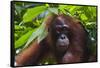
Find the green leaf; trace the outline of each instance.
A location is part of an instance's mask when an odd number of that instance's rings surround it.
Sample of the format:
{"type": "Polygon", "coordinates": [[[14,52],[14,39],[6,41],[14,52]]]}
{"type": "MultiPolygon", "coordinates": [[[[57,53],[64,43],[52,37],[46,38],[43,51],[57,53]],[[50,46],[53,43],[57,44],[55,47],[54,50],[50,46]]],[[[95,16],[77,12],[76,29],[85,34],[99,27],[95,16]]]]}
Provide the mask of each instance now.
{"type": "Polygon", "coordinates": [[[88,19],[85,14],[81,14],[81,19],[85,21],[85,20],[89,20],[88,19]]]}
{"type": "Polygon", "coordinates": [[[15,47],[16,49],[24,45],[27,41],[30,36],[34,30],[32,30],[30,31],[25,34],[15,42],[15,47]]]}
{"type": "Polygon", "coordinates": [[[47,7],[45,6],[40,6],[33,8],[29,8],[25,14],[24,14],[23,18],[23,22],[28,22],[32,21],[33,17],[34,18],[41,13],[46,10],[47,7]]]}
{"type": "Polygon", "coordinates": [[[61,12],[62,11],[65,15],[66,13],[65,9],[68,7],[65,5],[59,5],[58,10],[59,8],[61,12]]]}
{"type": "Polygon", "coordinates": [[[15,25],[15,30],[21,30],[22,28],[22,30],[26,28],[23,26],[15,25]]]}
{"type": "Polygon", "coordinates": [[[58,9],[56,8],[48,8],[49,11],[53,13],[58,15],[58,9]]]}
{"type": "Polygon", "coordinates": [[[41,26],[34,31],[28,40],[24,47],[25,48],[34,40],[37,38],[38,39],[38,43],[46,37],[47,33],[45,29],[45,27],[43,23],[41,26]]]}
{"type": "Polygon", "coordinates": [[[46,30],[44,24],[42,24],[40,28],[39,27],[40,31],[38,38],[38,42],[42,41],[47,35],[48,32],[46,30]]]}
{"type": "Polygon", "coordinates": [[[24,47],[25,48],[35,39],[36,39],[39,34],[38,31],[38,29],[36,29],[29,38],[27,42],[24,47]]]}
{"type": "Polygon", "coordinates": [[[62,9],[66,9],[67,7],[67,5],[59,5],[59,7],[57,8],[62,9]]]}

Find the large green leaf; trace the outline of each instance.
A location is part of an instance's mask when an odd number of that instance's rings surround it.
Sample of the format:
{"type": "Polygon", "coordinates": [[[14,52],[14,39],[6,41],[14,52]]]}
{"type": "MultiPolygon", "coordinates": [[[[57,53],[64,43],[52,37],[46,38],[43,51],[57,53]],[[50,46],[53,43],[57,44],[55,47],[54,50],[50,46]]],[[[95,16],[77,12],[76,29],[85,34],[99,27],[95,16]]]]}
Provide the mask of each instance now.
{"type": "Polygon", "coordinates": [[[45,18],[43,22],[32,34],[25,45],[24,48],[26,48],[32,41],[37,39],[38,43],[44,39],[47,35],[48,32],[47,31],[45,28],[46,21],[48,20],[48,16],[53,14],[48,14],[45,18]]]}
{"type": "Polygon", "coordinates": [[[23,22],[27,22],[32,21],[33,17],[34,18],[41,13],[46,10],[47,7],[45,6],[40,6],[33,8],[29,8],[25,14],[24,14],[23,18],[23,22]]]}
{"type": "Polygon", "coordinates": [[[35,30],[30,37],[24,47],[25,49],[33,40],[38,39],[38,43],[46,37],[47,33],[45,29],[44,22],[40,27],[35,30]]]}
{"type": "Polygon", "coordinates": [[[28,32],[17,40],[15,43],[15,47],[16,49],[20,47],[25,44],[30,36],[33,32],[35,30],[32,30],[28,32]]]}

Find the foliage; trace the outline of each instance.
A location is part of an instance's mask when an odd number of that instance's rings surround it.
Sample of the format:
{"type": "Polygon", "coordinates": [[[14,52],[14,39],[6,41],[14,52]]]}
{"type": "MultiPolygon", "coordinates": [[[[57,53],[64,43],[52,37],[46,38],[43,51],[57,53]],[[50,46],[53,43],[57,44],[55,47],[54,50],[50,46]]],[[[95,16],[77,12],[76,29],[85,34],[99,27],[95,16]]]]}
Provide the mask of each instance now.
{"type": "Polygon", "coordinates": [[[88,32],[91,44],[88,45],[92,47],[90,48],[92,51],[96,51],[96,50],[95,46],[96,48],[97,35],[96,37],[97,33],[97,19],[96,21],[97,17],[96,15],[97,13],[96,6],[89,6],[73,5],[65,5],[55,4],[39,3],[35,3],[19,2],[15,2],[14,5],[15,8],[14,13],[14,23],[15,29],[14,33],[15,45],[16,50],[18,49],[22,49],[27,46],[33,41],[33,40],[38,39],[38,41],[40,41],[46,36],[46,32],[44,31],[45,29],[43,24],[45,20],[46,17],[51,13],[58,14],[60,13],[72,16],[80,20],[81,22],[84,26],[84,27],[87,31],[88,32]]]}

